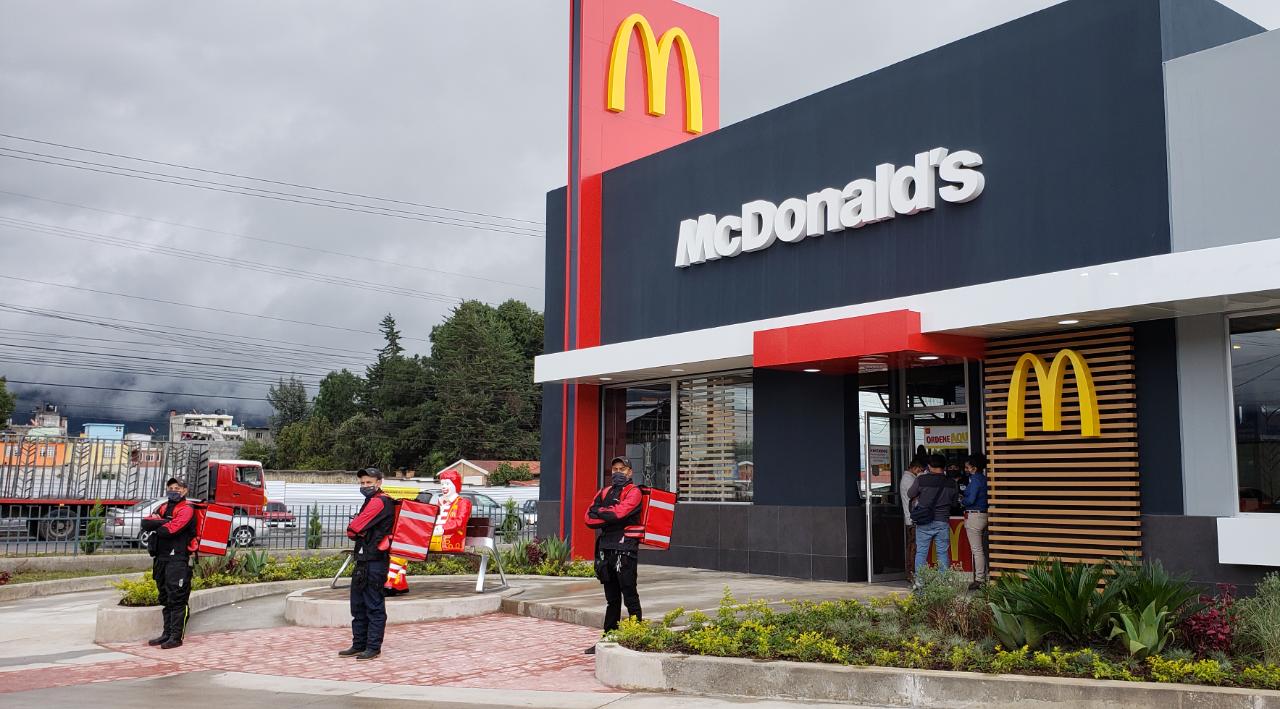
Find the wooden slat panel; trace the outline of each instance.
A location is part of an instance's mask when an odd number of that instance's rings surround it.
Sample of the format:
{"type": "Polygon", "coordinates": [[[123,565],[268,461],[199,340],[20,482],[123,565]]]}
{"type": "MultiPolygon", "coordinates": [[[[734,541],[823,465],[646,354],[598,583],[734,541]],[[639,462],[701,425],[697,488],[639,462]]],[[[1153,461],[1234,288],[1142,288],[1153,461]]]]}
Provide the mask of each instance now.
{"type": "Polygon", "coordinates": [[[1046,334],[989,342],[984,367],[985,440],[989,463],[992,565],[994,573],[1018,572],[1045,554],[1069,561],[1099,561],[1141,551],[1141,529],[1137,433],[1136,368],[1131,327],[1114,327],[1046,334]],[[1078,351],[1089,365],[1097,394],[1102,436],[1088,439],[1079,435],[1079,401],[1074,374],[1069,368],[1063,393],[1062,432],[1043,432],[1039,396],[1035,381],[1029,379],[1025,388],[1026,438],[1014,441],[1005,438],[1007,398],[1014,365],[1023,354],[1031,351],[1047,363],[1064,347],[1078,351]]]}

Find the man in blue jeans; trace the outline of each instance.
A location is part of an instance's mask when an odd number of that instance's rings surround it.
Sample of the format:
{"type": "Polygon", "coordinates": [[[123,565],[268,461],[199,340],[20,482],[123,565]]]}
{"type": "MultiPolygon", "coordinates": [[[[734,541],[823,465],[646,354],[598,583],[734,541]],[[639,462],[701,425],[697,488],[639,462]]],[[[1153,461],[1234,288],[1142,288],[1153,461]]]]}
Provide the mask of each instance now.
{"type": "Polygon", "coordinates": [[[947,462],[943,456],[935,454],[929,457],[925,474],[919,476],[908,491],[908,495],[913,501],[911,516],[916,525],[915,587],[920,585],[920,571],[926,567],[930,544],[934,546],[939,570],[950,567],[950,531],[949,518],[951,505],[959,493],[957,483],[943,473],[947,462]]]}

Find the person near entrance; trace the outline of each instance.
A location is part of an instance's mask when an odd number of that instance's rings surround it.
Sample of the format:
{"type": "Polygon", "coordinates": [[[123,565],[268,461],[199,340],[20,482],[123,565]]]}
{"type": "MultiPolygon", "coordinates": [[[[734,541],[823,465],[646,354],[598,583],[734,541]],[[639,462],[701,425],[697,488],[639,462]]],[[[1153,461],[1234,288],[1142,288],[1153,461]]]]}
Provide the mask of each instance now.
{"type": "Polygon", "coordinates": [[[358,660],[370,660],[379,657],[384,636],[387,616],[383,588],[388,573],[390,540],[394,519],[394,501],[381,490],[383,475],[379,469],[371,467],[357,472],[361,492],[365,499],[359,511],[347,527],[347,536],[355,542],[354,557],[355,565],[350,590],[350,610],[352,617],[352,646],[337,653],[342,657],[354,657],[358,660]]]}
{"type": "Polygon", "coordinates": [[[950,533],[949,516],[951,505],[959,495],[957,483],[945,475],[946,460],[942,455],[934,454],[927,459],[927,472],[916,479],[908,493],[915,503],[910,515],[916,526],[915,587],[920,587],[919,572],[926,567],[930,544],[934,547],[938,569],[947,569],[950,565],[950,533]]]}
{"type": "Polygon", "coordinates": [[[986,457],[981,454],[973,454],[968,457],[965,463],[965,469],[968,479],[962,498],[964,509],[964,526],[972,554],[975,579],[969,586],[970,590],[977,590],[987,583],[989,574],[987,553],[984,546],[985,534],[988,524],[988,505],[987,482],[985,470],[987,464],[986,457]]]}
{"type": "MultiPolygon", "coordinates": [[[[604,588],[606,607],[603,629],[606,633],[618,627],[622,604],[625,600],[628,615],[642,620],[642,611],[637,589],[638,548],[643,529],[641,525],[642,495],[639,488],[632,483],[633,471],[628,460],[623,457],[614,457],[610,464],[610,482],[597,493],[584,517],[585,524],[597,531],[594,560],[596,575],[604,588]]],[[[595,645],[584,651],[588,654],[595,654],[595,645]]]]}
{"type": "Polygon", "coordinates": [[[905,544],[904,563],[909,582],[914,580],[914,570],[913,563],[916,552],[915,531],[915,525],[911,517],[912,499],[909,495],[909,491],[916,480],[924,471],[925,465],[923,458],[914,457],[910,462],[907,468],[902,474],[900,481],[899,492],[902,503],[904,515],[905,544]]]}
{"type": "Polygon", "coordinates": [[[141,521],[142,531],[151,533],[148,539],[148,550],[153,559],[152,577],[157,587],[159,602],[162,606],[163,630],[160,636],[148,641],[149,645],[169,649],[182,646],[185,633],[192,576],[190,557],[196,534],[196,519],[194,506],[185,498],[189,489],[185,480],[172,476],[166,483],[166,500],[156,511],[141,521]]]}

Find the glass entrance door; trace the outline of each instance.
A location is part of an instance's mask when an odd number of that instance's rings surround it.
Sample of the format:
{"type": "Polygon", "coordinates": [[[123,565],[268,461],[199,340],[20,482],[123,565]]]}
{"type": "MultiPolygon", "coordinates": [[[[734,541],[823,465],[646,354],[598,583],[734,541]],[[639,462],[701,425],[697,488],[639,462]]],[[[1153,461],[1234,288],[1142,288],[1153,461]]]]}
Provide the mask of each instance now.
{"type": "Polygon", "coordinates": [[[873,581],[899,580],[906,577],[905,538],[905,517],[901,476],[912,456],[916,432],[911,415],[867,412],[863,439],[866,470],[862,479],[862,495],[865,505],[868,569],[868,580],[873,581]]]}

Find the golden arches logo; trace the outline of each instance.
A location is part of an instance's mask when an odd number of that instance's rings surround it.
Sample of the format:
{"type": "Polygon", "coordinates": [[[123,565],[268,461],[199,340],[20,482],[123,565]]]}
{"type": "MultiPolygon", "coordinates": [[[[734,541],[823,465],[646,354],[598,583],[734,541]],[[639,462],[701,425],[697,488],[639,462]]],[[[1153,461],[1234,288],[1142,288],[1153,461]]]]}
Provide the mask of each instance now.
{"type": "Polygon", "coordinates": [[[668,65],[673,47],[679,45],[685,92],[685,131],[692,134],[701,133],[703,128],[702,93],[696,60],[691,41],[683,29],[676,27],[670,28],[657,39],[651,26],[644,16],[637,13],[625,18],[616,31],[612,46],[608,68],[607,89],[607,107],[610,112],[621,112],[625,110],[626,77],[631,38],[636,29],[640,33],[647,84],[647,113],[653,116],[665,116],[666,108],[668,65]]]}
{"type": "Polygon", "coordinates": [[[1062,429],[1061,412],[1066,367],[1070,366],[1074,374],[1079,397],[1082,437],[1100,437],[1100,419],[1096,391],[1091,372],[1083,357],[1075,350],[1063,349],[1056,354],[1047,370],[1040,357],[1031,353],[1023,354],[1017,361],[1013,371],[1008,394],[1006,425],[1006,439],[1024,439],[1026,382],[1029,375],[1034,374],[1038,388],[1043,430],[1051,433],[1062,429]]]}

